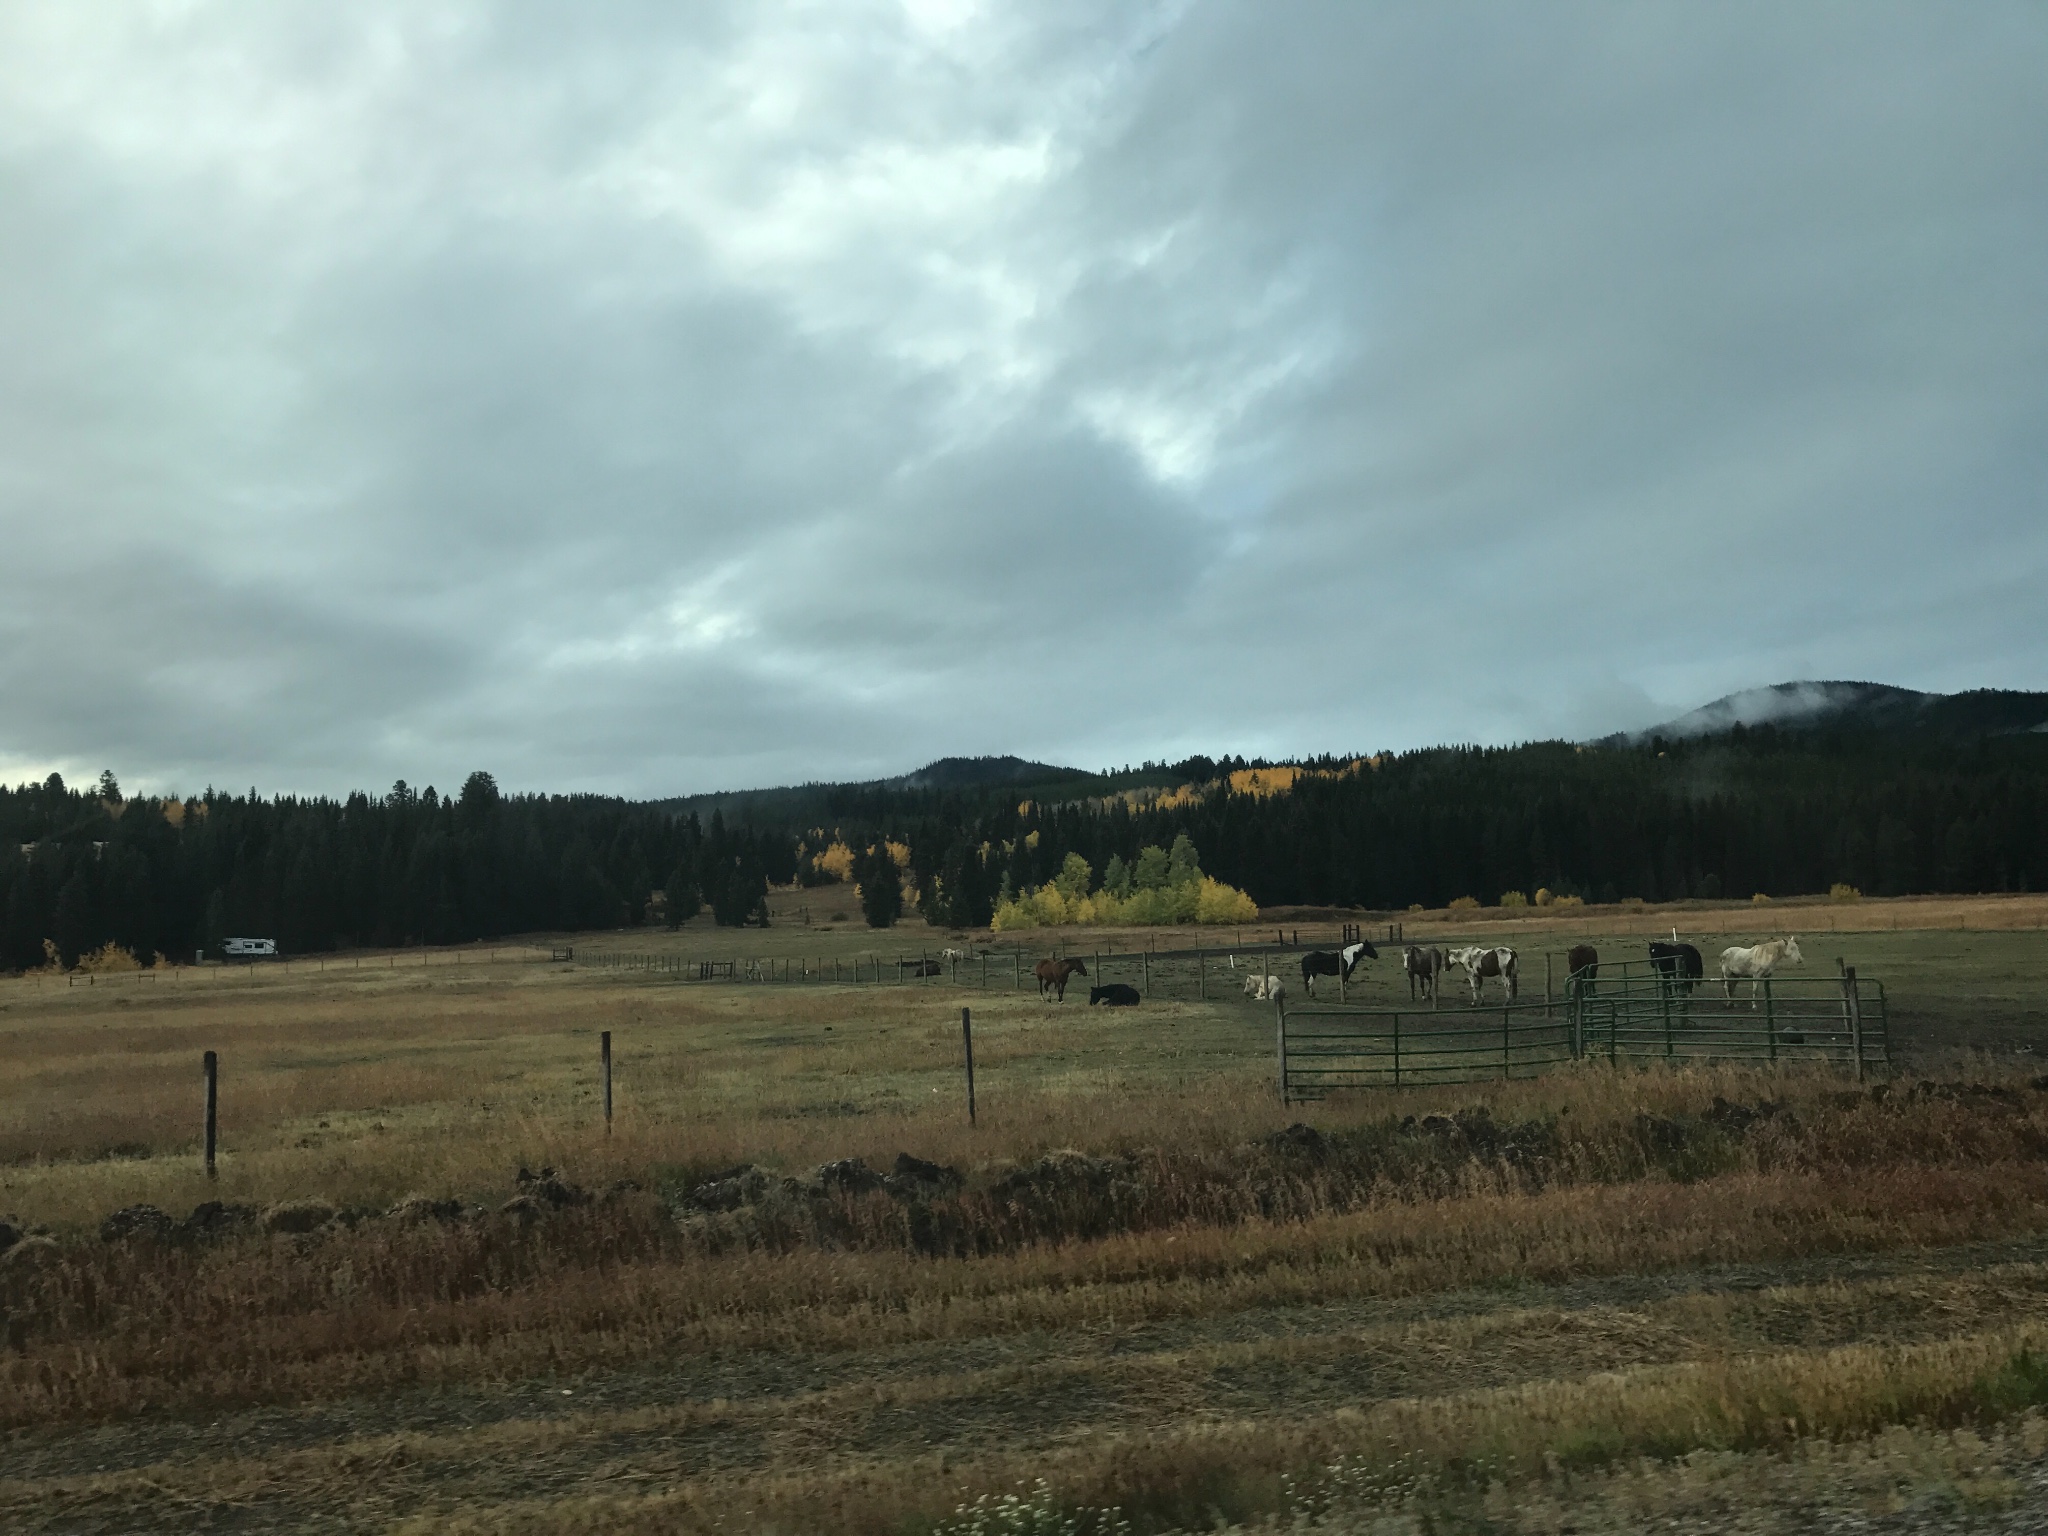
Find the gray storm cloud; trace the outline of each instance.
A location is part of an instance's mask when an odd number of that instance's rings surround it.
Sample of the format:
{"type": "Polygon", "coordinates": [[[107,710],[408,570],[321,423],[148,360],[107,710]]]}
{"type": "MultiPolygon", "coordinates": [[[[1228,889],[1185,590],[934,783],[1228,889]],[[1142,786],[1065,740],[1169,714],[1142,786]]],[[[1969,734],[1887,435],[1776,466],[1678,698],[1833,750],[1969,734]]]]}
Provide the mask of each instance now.
{"type": "Polygon", "coordinates": [[[925,4],[811,7],[190,6],[153,12],[20,4],[0,15],[0,775],[114,766],[131,783],[332,791],[492,769],[510,786],[647,794],[900,771],[939,754],[1006,751],[1091,765],[1197,750],[1279,754],[1628,730],[1728,691],[1800,676],[1864,676],[1921,688],[2048,685],[2043,420],[2048,418],[2047,14],[2036,7],[1299,7],[1284,14],[1200,4],[1007,8],[925,4]]]}

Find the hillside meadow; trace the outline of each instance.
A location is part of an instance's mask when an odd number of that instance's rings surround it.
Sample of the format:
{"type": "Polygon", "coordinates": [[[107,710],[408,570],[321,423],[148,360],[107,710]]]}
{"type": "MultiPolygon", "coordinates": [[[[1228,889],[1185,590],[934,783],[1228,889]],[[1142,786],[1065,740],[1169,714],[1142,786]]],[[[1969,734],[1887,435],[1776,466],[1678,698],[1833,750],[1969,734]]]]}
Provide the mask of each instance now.
{"type": "MultiPolygon", "coordinates": [[[[0,1256],[0,1418],[8,1435],[0,1504],[20,1530],[736,1530],[1367,1529],[1626,1530],[1649,1518],[1764,1530],[1793,1509],[1980,1522],[2026,1506],[2048,1470],[2048,1068],[2036,1063],[2048,954],[2039,901],[1863,903],[1757,913],[1734,907],[1406,916],[1410,938],[1507,939],[1531,957],[1585,937],[1617,956],[1653,932],[1735,940],[1799,930],[1815,975],[1843,958],[1892,994],[1899,1075],[1862,1088],[1817,1070],[1571,1068],[1539,1079],[1354,1096],[1283,1109],[1271,1089],[1271,1012],[1218,984],[1204,1002],[1162,961],[1162,996],[1118,1012],[1044,1001],[994,964],[988,989],[933,976],[879,984],[703,982],[601,963],[607,954],[885,962],[962,941],[921,927],[874,935],[816,909],[770,928],[576,936],[569,965],[539,947],[331,957],[310,965],[0,981],[0,1210],[24,1236],[0,1256]],[[222,1058],[219,1178],[199,1167],[199,1053],[222,1058]],[[973,1009],[978,1123],[966,1122],[960,1009],[973,1009]],[[601,1116],[597,1038],[613,1032],[615,1118],[601,1116]],[[107,1240],[102,1220],[139,1204],[168,1213],[107,1240]]],[[[1118,948],[1123,938],[1068,930],[1029,936],[1028,953],[1118,948]]],[[[1366,1002],[1407,997],[1391,955],[1353,989],[1366,1002]]],[[[1225,984],[1236,934],[1212,934],[1225,984]]],[[[1304,942],[1336,930],[1300,913],[1304,942]]]]}

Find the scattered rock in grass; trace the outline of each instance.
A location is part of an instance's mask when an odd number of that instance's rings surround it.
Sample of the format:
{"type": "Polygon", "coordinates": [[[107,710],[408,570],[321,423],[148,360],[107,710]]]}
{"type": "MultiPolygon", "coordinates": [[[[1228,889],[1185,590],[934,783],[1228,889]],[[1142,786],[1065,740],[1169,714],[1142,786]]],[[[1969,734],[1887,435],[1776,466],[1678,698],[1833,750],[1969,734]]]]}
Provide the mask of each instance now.
{"type": "Polygon", "coordinates": [[[424,1224],[430,1222],[450,1223],[462,1220],[465,1214],[464,1202],[453,1198],[437,1200],[423,1194],[411,1194],[393,1205],[385,1214],[388,1219],[413,1224],[424,1224]]]}
{"type": "Polygon", "coordinates": [[[177,1228],[176,1237],[189,1241],[208,1241],[223,1238],[236,1232],[253,1228],[260,1222],[261,1214],[255,1206],[212,1201],[199,1203],[177,1228]]]}
{"type": "Polygon", "coordinates": [[[544,1167],[537,1176],[522,1166],[515,1180],[521,1194],[550,1207],[578,1206],[588,1203],[590,1196],[581,1187],[562,1180],[552,1167],[544,1167]]]}
{"type": "Polygon", "coordinates": [[[828,1196],[839,1194],[857,1195],[867,1193],[882,1187],[884,1180],[859,1157],[829,1161],[814,1170],[808,1182],[811,1193],[828,1196]]]}
{"type": "Polygon", "coordinates": [[[1105,1195],[1129,1173],[1129,1165],[1122,1160],[1092,1156],[1070,1149],[1052,1151],[1034,1162],[1014,1167],[993,1181],[990,1192],[1000,1200],[1053,1197],[1072,1194],[1105,1195]]]}
{"type": "Polygon", "coordinates": [[[139,1204],[122,1208],[111,1214],[102,1222],[99,1231],[102,1241],[109,1243],[138,1240],[162,1242],[173,1234],[176,1223],[166,1212],[152,1205],[139,1204]]]}
{"type": "Polygon", "coordinates": [[[31,1235],[23,1237],[0,1254],[0,1278],[11,1279],[36,1273],[53,1266],[62,1260],[62,1250],[55,1240],[46,1236],[31,1235]]]}
{"type": "Polygon", "coordinates": [[[760,1203],[770,1192],[779,1188],[782,1182],[765,1170],[750,1164],[725,1170],[695,1187],[683,1197],[682,1204],[689,1209],[707,1213],[728,1212],[760,1203]]]}
{"type": "Polygon", "coordinates": [[[499,1209],[499,1214],[511,1218],[522,1227],[531,1224],[545,1215],[550,1208],[530,1194],[520,1194],[508,1199],[499,1209]]]}
{"type": "Polygon", "coordinates": [[[958,1190],[964,1183],[963,1176],[954,1168],[937,1164],[903,1152],[898,1155],[892,1172],[882,1178],[882,1184],[892,1196],[905,1200],[930,1198],[958,1190]]]}
{"type": "Polygon", "coordinates": [[[274,1234],[302,1235],[316,1231],[332,1222],[337,1214],[335,1206],[323,1200],[310,1198],[280,1202],[265,1210],[260,1219],[264,1230],[274,1234]]]}
{"type": "Polygon", "coordinates": [[[1637,1137],[1647,1150],[1657,1153],[1671,1153],[1684,1150],[1691,1139],[1691,1133],[1682,1122],[1659,1116],[1644,1113],[1636,1115],[1635,1128],[1637,1137]]]}
{"type": "Polygon", "coordinates": [[[1295,1122],[1282,1130],[1271,1133],[1261,1139],[1261,1144],[1278,1155],[1314,1162],[1321,1162],[1327,1159],[1331,1150],[1329,1140],[1318,1129],[1301,1122],[1295,1122]]]}

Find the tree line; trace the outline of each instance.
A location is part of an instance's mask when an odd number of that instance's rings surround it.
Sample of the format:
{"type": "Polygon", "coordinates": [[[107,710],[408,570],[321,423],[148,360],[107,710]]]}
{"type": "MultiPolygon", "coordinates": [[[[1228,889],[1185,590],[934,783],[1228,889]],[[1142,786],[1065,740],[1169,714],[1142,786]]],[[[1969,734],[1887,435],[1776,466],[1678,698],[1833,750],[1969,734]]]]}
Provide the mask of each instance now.
{"type": "Polygon", "coordinates": [[[1233,791],[1231,771],[1271,765],[1194,757],[1165,776],[1205,788],[1184,795],[1112,794],[1059,801],[1019,800],[1015,787],[818,787],[801,806],[807,825],[678,814],[675,808],[594,796],[502,795],[488,773],[473,773],[454,797],[406,787],[338,800],[213,793],[185,801],[125,800],[111,774],[84,790],[50,780],[0,791],[0,967],[41,965],[49,943],[66,965],[112,941],[140,957],[215,948],[229,934],[276,937],[287,953],[679,922],[707,907],[720,924],[765,921],[768,886],[826,879],[811,856],[831,840],[847,843],[869,922],[893,923],[908,893],[927,920],[952,927],[987,926],[997,906],[1058,878],[1072,853],[1104,873],[1187,838],[1213,878],[1247,890],[1261,905],[1326,905],[1392,910],[1543,888],[1596,901],[1796,895],[1849,883],[1872,895],[2040,890],[2048,886],[2048,737],[2035,734],[1956,740],[1862,730],[1783,731],[1765,726],[1687,742],[1440,749],[1311,763],[1282,794],[1233,791]],[[887,844],[909,848],[901,879],[887,844]]]}
{"type": "Polygon", "coordinates": [[[123,798],[111,772],[88,790],[68,788],[59,777],[0,792],[0,967],[19,969],[46,963],[46,942],[65,966],[112,943],[144,960],[159,954],[185,959],[234,935],[274,937],[286,953],[305,953],[358,945],[445,944],[526,932],[610,928],[650,921],[681,922],[707,906],[722,924],[765,921],[767,886],[794,878],[794,841],[778,832],[700,822],[605,796],[502,795],[489,774],[478,772],[452,797],[398,783],[383,797],[353,794],[343,800],[208,793],[188,801],[123,798]]]}

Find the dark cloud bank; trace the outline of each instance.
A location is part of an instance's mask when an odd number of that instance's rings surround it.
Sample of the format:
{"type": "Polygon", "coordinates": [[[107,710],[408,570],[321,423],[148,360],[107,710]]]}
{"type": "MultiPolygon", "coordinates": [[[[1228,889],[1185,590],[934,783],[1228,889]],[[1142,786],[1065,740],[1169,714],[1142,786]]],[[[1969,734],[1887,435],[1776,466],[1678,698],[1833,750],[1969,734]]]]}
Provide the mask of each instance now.
{"type": "Polygon", "coordinates": [[[899,771],[945,753],[1008,752],[1087,765],[1200,751],[1281,754],[1630,729],[1732,689],[1799,676],[1861,676],[1932,689],[2048,683],[2048,437],[2048,14],[2039,7],[988,7],[477,8],[197,6],[158,18],[55,4],[0,15],[0,777],[115,765],[131,783],[327,790],[491,769],[509,786],[651,794],[899,771]]]}

